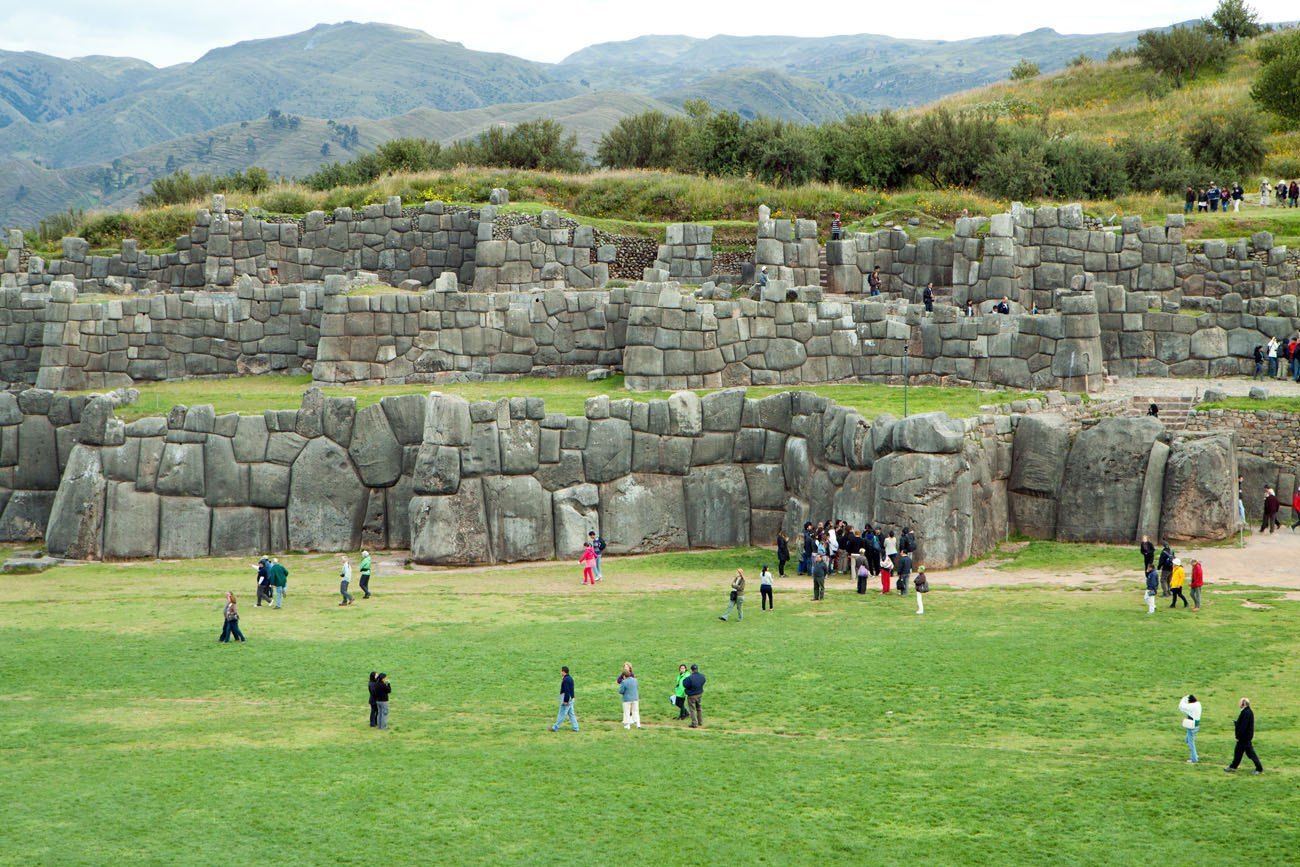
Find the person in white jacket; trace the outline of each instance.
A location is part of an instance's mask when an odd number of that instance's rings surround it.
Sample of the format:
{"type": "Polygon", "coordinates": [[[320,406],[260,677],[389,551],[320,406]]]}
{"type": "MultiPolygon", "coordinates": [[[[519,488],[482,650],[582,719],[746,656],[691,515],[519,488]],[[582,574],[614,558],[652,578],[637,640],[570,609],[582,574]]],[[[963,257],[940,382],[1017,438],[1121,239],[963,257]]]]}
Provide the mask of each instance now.
{"type": "Polygon", "coordinates": [[[1189,694],[1181,699],[1179,706],[1179,710],[1184,716],[1182,723],[1185,730],[1185,738],[1189,751],[1188,763],[1198,763],[1198,757],[1195,740],[1202,714],[1202,705],[1194,695],[1189,694]]]}

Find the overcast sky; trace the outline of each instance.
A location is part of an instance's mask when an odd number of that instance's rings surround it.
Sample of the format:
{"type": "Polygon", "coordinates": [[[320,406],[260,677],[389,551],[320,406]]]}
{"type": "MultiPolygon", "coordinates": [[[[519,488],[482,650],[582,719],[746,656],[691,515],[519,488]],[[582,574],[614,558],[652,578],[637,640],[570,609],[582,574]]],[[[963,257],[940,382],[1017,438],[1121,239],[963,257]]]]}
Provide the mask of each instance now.
{"type": "MultiPolygon", "coordinates": [[[[854,33],[875,33],[901,37],[954,39],[1051,27],[1062,33],[1093,33],[1141,29],[1209,15],[1218,0],[1079,0],[1067,4],[1042,0],[926,0],[803,5],[763,0],[661,0],[645,5],[622,0],[390,0],[378,3],[358,3],[353,0],[233,0],[206,3],[169,0],[4,0],[0,5],[0,49],[36,51],[66,57],[94,54],[130,55],[161,65],[195,60],[207,50],[239,41],[301,32],[320,22],[381,21],[418,29],[474,49],[502,52],[551,63],[586,45],[655,33],[681,33],[693,36],[770,34],[812,36],[854,33]]],[[[1296,0],[1250,0],[1265,22],[1300,18],[1296,0]]]]}

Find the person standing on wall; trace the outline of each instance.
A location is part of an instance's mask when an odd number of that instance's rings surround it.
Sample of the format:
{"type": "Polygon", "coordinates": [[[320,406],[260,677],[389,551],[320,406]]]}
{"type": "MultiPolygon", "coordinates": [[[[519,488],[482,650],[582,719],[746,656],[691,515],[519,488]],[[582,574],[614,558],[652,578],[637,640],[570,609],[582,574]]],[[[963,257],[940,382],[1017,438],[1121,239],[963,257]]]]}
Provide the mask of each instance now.
{"type": "Polygon", "coordinates": [[[867,279],[870,296],[878,296],[881,294],[883,282],[879,265],[874,266],[867,279]]]}
{"type": "Polygon", "coordinates": [[[743,603],[745,584],[745,578],[743,574],[743,570],[738,568],[731,583],[728,606],[723,615],[718,618],[722,621],[727,621],[733,608],[737,611],[737,621],[743,620],[743,603]]]}
{"type": "Polygon", "coordinates": [[[345,606],[350,605],[354,601],[349,589],[352,573],[352,569],[349,558],[344,554],[339,556],[341,561],[340,582],[340,587],[339,591],[342,598],[339,606],[345,606]]]}
{"type": "Polygon", "coordinates": [[[924,613],[924,596],[930,591],[930,587],[924,566],[920,566],[917,572],[917,576],[915,580],[915,593],[917,600],[917,609],[916,613],[920,615],[924,613]]]}
{"type": "Polygon", "coordinates": [[[1254,774],[1263,774],[1263,767],[1253,747],[1254,723],[1254,714],[1249,700],[1243,697],[1239,703],[1240,713],[1234,724],[1235,742],[1233,762],[1225,768],[1225,772],[1232,773],[1238,769],[1243,755],[1251,759],[1255,767],[1254,774]]]}
{"type": "Polygon", "coordinates": [[[776,548],[778,564],[778,573],[781,577],[785,576],[784,568],[790,558],[789,549],[789,540],[783,530],[778,532],[776,543],[776,548]]]}
{"type": "Polygon", "coordinates": [[[361,557],[359,565],[360,581],[360,587],[364,594],[363,598],[366,599],[372,598],[368,588],[372,572],[372,561],[370,553],[366,550],[361,551],[361,557]]]}
{"type": "Polygon", "coordinates": [[[933,312],[934,296],[934,287],[932,281],[925,286],[922,295],[922,299],[926,313],[933,312]]]}
{"type": "Polygon", "coordinates": [[[593,567],[594,580],[598,582],[602,580],[601,564],[603,553],[606,547],[605,540],[593,531],[589,531],[588,536],[591,545],[595,556],[593,567]]]}
{"type": "Polygon", "coordinates": [[[392,689],[391,685],[388,681],[386,673],[379,673],[374,690],[376,707],[376,727],[381,730],[386,730],[388,726],[389,710],[389,701],[392,689]]]}
{"type": "Polygon", "coordinates": [[[831,237],[831,241],[836,241],[841,240],[843,232],[840,212],[832,212],[832,217],[830,229],[831,237]]]}
{"type": "Polygon", "coordinates": [[[773,582],[772,574],[766,565],[761,567],[760,576],[761,610],[774,609],[773,582]]]}
{"type": "Polygon", "coordinates": [[[557,732],[566,719],[570,721],[573,732],[579,732],[579,727],[574,706],[575,688],[573,679],[570,675],[568,666],[561,666],[562,678],[560,687],[559,710],[555,724],[550,727],[551,732],[557,732]]]}
{"type": "Polygon", "coordinates": [[[1181,723],[1185,731],[1185,740],[1189,750],[1189,757],[1187,762],[1193,764],[1198,763],[1198,757],[1195,740],[1202,714],[1202,708],[1201,704],[1194,695],[1190,694],[1183,697],[1179,704],[1179,711],[1185,716],[1181,723]]]}
{"type": "Polygon", "coordinates": [[[1199,560],[1193,558],[1190,585],[1190,593],[1193,606],[1193,611],[1199,611],[1201,607],[1201,595],[1204,582],[1204,573],[1203,566],[1199,560]]]}
{"type": "Polygon", "coordinates": [[[690,719],[689,727],[694,728],[702,727],[702,696],[706,681],[705,676],[700,673],[698,664],[691,664],[691,674],[684,680],[683,685],[685,690],[690,719]]]}

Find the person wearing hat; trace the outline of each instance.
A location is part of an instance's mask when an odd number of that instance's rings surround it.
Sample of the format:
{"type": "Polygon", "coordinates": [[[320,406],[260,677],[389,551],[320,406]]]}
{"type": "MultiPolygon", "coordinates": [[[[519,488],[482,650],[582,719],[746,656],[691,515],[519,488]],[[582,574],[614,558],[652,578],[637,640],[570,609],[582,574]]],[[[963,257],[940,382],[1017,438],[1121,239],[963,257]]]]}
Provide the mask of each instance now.
{"type": "Polygon", "coordinates": [[[1271,184],[1267,178],[1263,178],[1261,184],[1259,192],[1260,192],[1259,202],[1261,207],[1267,207],[1269,195],[1271,188],[1271,184]]]}
{"type": "Polygon", "coordinates": [[[693,728],[702,727],[702,713],[701,702],[706,680],[705,676],[700,673],[698,665],[693,663],[690,667],[691,673],[683,682],[690,719],[689,727],[693,728]]]}
{"type": "Polygon", "coordinates": [[[366,550],[361,551],[361,557],[359,565],[359,574],[360,576],[359,585],[364,594],[363,598],[367,599],[371,597],[368,587],[371,576],[372,565],[371,554],[366,550]]]}
{"type": "Polygon", "coordinates": [[[1174,558],[1173,563],[1173,568],[1171,573],[1169,585],[1172,598],[1170,607],[1174,608],[1179,600],[1182,600],[1185,608],[1187,608],[1189,603],[1183,593],[1183,589],[1186,579],[1186,575],[1180,558],[1174,558]]]}
{"type": "Polygon", "coordinates": [[[926,569],[923,565],[918,567],[914,584],[914,589],[917,600],[917,609],[916,613],[919,615],[924,613],[924,607],[923,600],[929,589],[928,579],[926,573],[926,569]]]}
{"type": "Polygon", "coordinates": [[[768,285],[768,270],[766,264],[760,268],[757,281],[760,288],[766,288],[768,285]]]}

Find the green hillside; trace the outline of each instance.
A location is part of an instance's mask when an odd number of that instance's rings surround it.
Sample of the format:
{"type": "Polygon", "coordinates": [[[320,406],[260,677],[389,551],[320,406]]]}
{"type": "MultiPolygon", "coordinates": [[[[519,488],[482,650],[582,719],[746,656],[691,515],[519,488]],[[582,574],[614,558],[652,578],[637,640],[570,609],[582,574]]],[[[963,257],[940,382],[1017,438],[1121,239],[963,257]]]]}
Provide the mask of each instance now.
{"type": "Polygon", "coordinates": [[[862,109],[862,105],[855,98],[832,91],[819,82],[766,69],[741,69],[716,73],[663,95],[664,100],[679,105],[690,99],[702,99],[715,106],[725,106],[748,118],[764,115],[802,123],[822,123],[862,109]]]}

